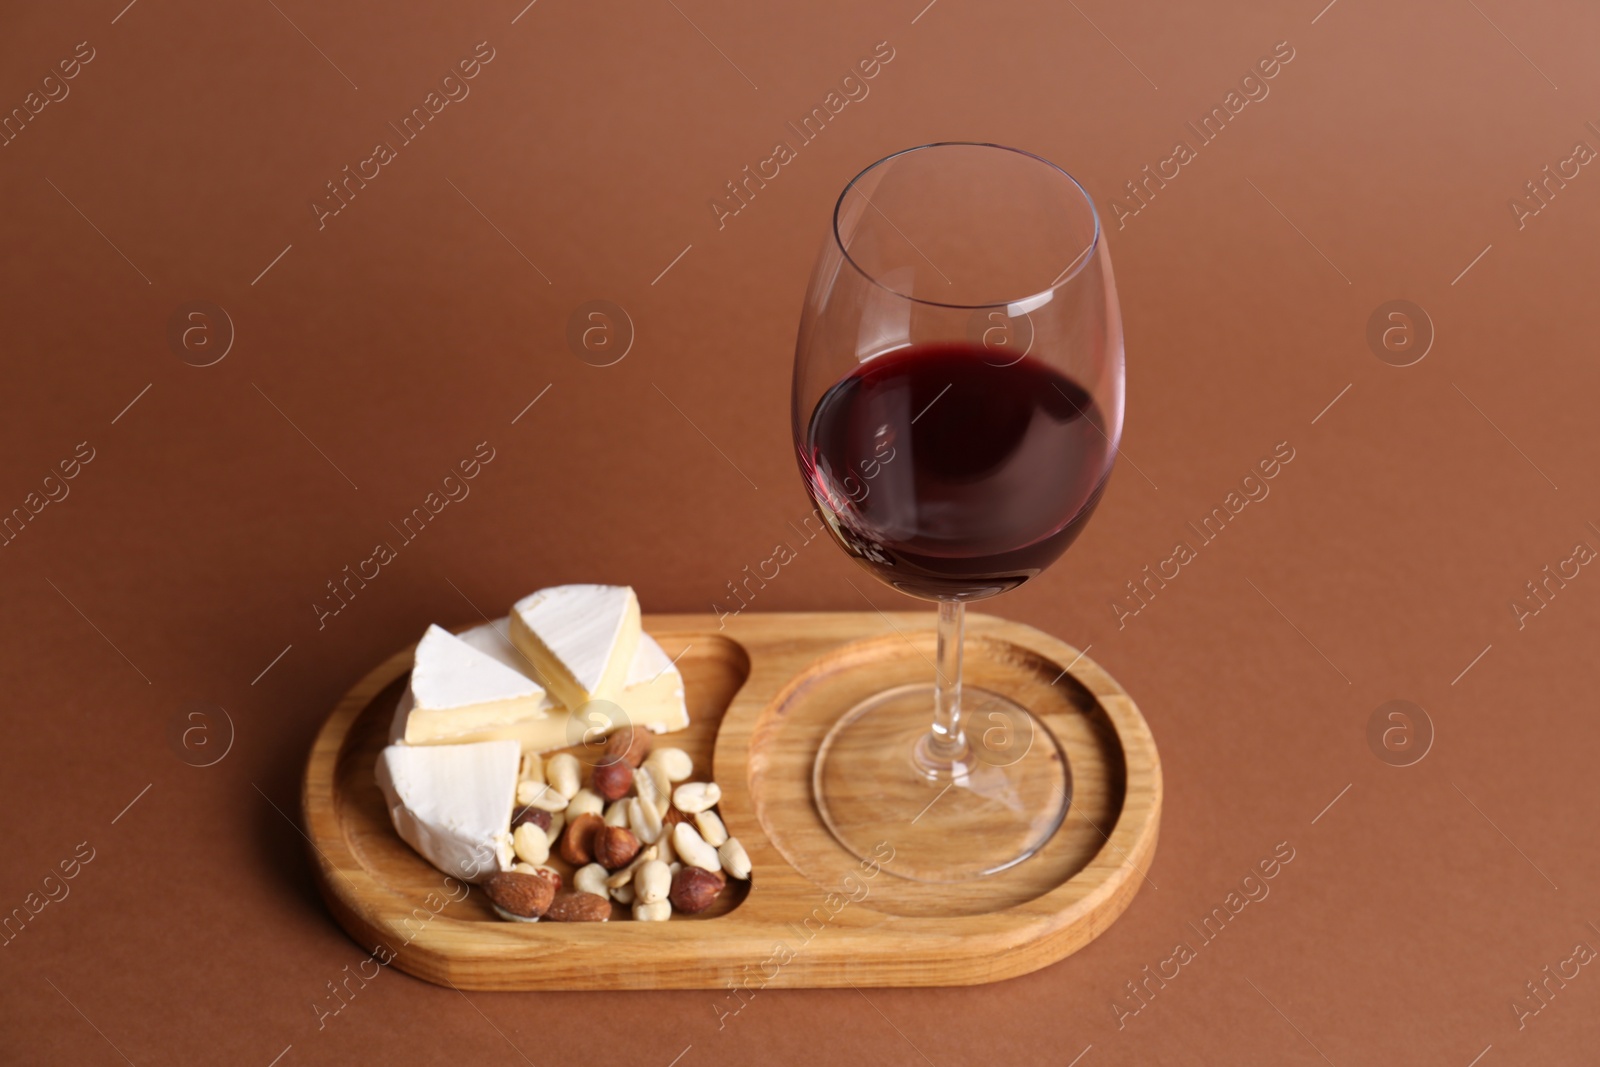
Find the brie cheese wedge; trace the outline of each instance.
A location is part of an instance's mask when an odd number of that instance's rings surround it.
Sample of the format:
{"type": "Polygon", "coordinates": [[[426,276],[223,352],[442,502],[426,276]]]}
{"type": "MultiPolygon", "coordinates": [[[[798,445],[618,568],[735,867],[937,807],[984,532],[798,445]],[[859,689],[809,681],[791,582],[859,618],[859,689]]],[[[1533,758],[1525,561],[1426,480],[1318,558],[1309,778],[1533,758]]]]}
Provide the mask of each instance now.
{"type": "Polygon", "coordinates": [[[626,686],[614,701],[595,700],[568,714],[562,746],[595,743],[599,737],[625,725],[647,728],[655,734],[685,729],[689,723],[682,676],[673,662],[649,634],[641,634],[638,649],[629,669],[626,686]]]}
{"type": "Polygon", "coordinates": [[[689,724],[682,674],[656,641],[647,634],[642,633],[637,652],[628,673],[626,686],[617,700],[632,725],[646,727],[656,734],[685,729],[689,724]]]}
{"type": "Polygon", "coordinates": [[[390,745],[381,752],[376,765],[376,778],[398,835],[443,873],[476,883],[511,865],[514,857],[509,826],[515,799],[521,746],[513,741],[501,740],[470,744],[436,745],[390,745]]]}
{"type": "MultiPolygon", "coordinates": [[[[415,704],[409,687],[402,695],[390,731],[390,743],[432,744],[506,740],[516,740],[527,753],[543,753],[581,743],[595,731],[607,732],[623,724],[622,717],[609,714],[604,703],[586,705],[581,715],[571,715],[558,705],[545,703],[546,715],[480,728],[467,733],[408,740],[408,719],[415,704]]],[[[623,710],[627,723],[661,733],[685,729],[689,722],[682,675],[653,638],[643,633],[627,677],[628,684],[614,703],[623,710]]],[[[509,620],[503,619],[462,633],[463,641],[504,631],[509,620]]],[[[514,650],[505,654],[510,657],[519,656],[514,650]]]]}
{"type": "Polygon", "coordinates": [[[541,590],[515,603],[511,613],[510,636],[517,649],[530,659],[551,693],[570,710],[577,710],[591,700],[617,700],[628,680],[629,670],[637,651],[641,631],[639,603],[630,586],[566,585],[541,590]]]}
{"type": "Polygon", "coordinates": [[[510,636],[510,617],[501,618],[470,628],[457,635],[460,640],[511,669],[536,681],[540,681],[537,671],[531,660],[516,647],[510,636]]]}
{"type": "MultiPolygon", "coordinates": [[[[509,634],[510,621],[507,616],[470,628],[457,635],[460,641],[537,682],[532,664],[511,642],[509,634]]],[[[438,736],[422,738],[421,731],[412,743],[455,743],[498,739],[500,734],[496,726],[488,726],[481,729],[456,732],[442,730],[438,736]]],[[[409,716],[416,703],[410,684],[402,693],[392,720],[388,739],[390,744],[407,742],[406,732],[409,716]]],[[[547,694],[541,699],[540,710],[543,715],[564,715],[564,710],[554,705],[547,694]]]]}
{"type": "Polygon", "coordinates": [[[413,706],[407,716],[403,739],[411,744],[470,739],[500,727],[547,716],[544,688],[485,648],[494,649],[495,632],[491,623],[459,638],[437,626],[430,626],[417,648],[410,683],[413,706]]]}

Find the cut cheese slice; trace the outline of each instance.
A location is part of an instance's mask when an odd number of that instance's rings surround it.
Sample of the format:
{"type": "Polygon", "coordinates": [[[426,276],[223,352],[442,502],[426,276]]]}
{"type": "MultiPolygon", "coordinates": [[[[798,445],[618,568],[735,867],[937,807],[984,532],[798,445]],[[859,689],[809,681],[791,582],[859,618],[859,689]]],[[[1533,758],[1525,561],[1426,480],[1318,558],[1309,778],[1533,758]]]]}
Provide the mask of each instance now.
{"type": "Polygon", "coordinates": [[[502,740],[470,744],[421,746],[389,745],[379,755],[375,775],[396,830],[417,852],[444,873],[472,882],[481,881],[498,871],[509,868],[513,857],[509,825],[514,805],[521,748],[516,742],[502,740]]]}
{"type": "Polygon", "coordinates": [[[519,651],[529,658],[552,694],[571,711],[593,700],[616,700],[627,683],[629,669],[637,650],[641,630],[639,604],[632,588],[623,586],[569,585],[544,589],[518,601],[511,611],[510,637],[519,651]]]}
{"type": "Polygon", "coordinates": [[[670,732],[688,727],[688,716],[682,674],[656,641],[647,634],[642,634],[636,654],[628,672],[627,685],[617,700],[632,725],[648,727],[654,733],[670,732]]]}
{"type": "Polygon", "coordinates": [[[407,718],[403,739],[410,744],[461,740],[482,735],[483,731],[547,716],[545,693],[539,683],[478,646],[494,647],[491,641],[494,636],[492,625],[475,629],[489,631],[489,635],[475,634],[472,641],[457,637],[437,626],[430,626],[416,650],[410,686],[414,704],[407,718]]]}
{"type": "MultiPolygon", "coordinates": [[[[579,716],[573,716],[557,705],[546,704],[546,716],[491,726],[449,737],[434,737],[413,741],[408,738],[408,719],[414,707],[410,689],[405,690],[397,706],[390,734],[391,743],[404,740],[412,744],[464,743],[491,740],[516,740],[525,752],[543,753],[581,743],[594,729],[604,732],[627,723],[662,733],[685,729],[689,721],[681,673],[653,638],[643,633],[627,676],[628,684],[614,703],[623,710],[621,715],[612,716],[601,702],[587,705],[579,716]]],[[[503,619],[461,634],[463,641],[481,632],[492,633],[491,626],[503,629],[508,620],[503,619]]]]}

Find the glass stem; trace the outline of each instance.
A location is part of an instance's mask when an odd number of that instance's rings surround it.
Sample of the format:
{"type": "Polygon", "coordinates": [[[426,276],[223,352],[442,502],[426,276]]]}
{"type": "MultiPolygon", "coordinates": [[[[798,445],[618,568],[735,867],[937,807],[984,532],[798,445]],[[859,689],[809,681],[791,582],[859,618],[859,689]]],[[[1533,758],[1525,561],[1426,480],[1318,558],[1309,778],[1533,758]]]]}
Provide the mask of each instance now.
{"type": "Polygon", "coordinates": [[[919,749],[918,757],[924,771],[933,774],[947,774],[969,762],[970,749],[961,723],[962,655],[965,604],[957,600],[942,600],[939,604],[936,644],[936,686],[934,718],[930,732],[919,749]]]}

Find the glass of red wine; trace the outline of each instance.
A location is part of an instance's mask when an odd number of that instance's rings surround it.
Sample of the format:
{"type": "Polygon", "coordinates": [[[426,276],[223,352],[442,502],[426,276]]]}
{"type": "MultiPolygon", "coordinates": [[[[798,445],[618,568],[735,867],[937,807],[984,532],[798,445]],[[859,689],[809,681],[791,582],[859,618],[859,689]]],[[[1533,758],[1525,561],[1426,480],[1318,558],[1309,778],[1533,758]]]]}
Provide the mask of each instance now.
{"type": "Polygon", "coordinates": [[[1124,370],[1121,322],[1108,250],[1092,200],[1075,178],[1037,155],[990,144],[938,143],[898,152],[868,167],[843,190],[812,276],[799,329],[792,394],[793,435],[806,487],[835,540],[866,569],[895,589],[939,605],[933,649],[902,633],[928,664],[933,684],[903,685],[873,695],[844,714],[822,741],[813,772],[814,798],[836,840],[864,860],[894,848],[887,870],[917,881],[950,882],[1001,872],[1035,853],[1061,825],[1071,801],[1071,771],[1057,739],[1029,711],[998,690],[1024,691],[1034,675],[999,656],[984,659],[985,688],[961,686],[964,605],[1016,588],[1048,567],[1078,535],[1101,497],[1115,459],[1123,422],[1124,370]]]}

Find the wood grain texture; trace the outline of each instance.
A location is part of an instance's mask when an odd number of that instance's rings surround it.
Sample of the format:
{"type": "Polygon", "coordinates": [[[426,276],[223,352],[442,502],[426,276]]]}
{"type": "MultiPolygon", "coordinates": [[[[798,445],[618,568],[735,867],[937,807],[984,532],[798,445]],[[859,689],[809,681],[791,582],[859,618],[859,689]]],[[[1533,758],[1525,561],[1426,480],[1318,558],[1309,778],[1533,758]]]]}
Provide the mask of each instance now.
{"type": "Polygon", "coordinates": [[[497,920],[482,896],[434,869],[395,835],[372,775],[412,655],[406,648],[372,671],[343,698],[313,743],[303,790],[303,812],[319,885],[336,919],[363,948],[430,982],[484,990],[964,985],[1024,974],[1066,957],[1096,937],[1131,904],[1155,851],[1162,800],[1161,766],[1152,736],[1129,695],[1088,657],[1040,631],[986,615],[968,616],[967,679],[1021,701],[1047,724],[1069,756],[1076,789],[1065,825],[1035,857],[995,876],[953,885],[920,884],[867,868],[831,839],[811,803],[810,769],[821,736],[836,717],[873,690],[926,679],[933,643],[932,614],[741,614],[718,626],[712,615],[647,615],[645,625],[684,672],[692,725],[669,738],[696,758],[697,778],[711,772],[724,790],[720,810],[730,832],[743,841],[755,866],[752,883],[709,914],[662,923],[514,924],[497,920]]]}

